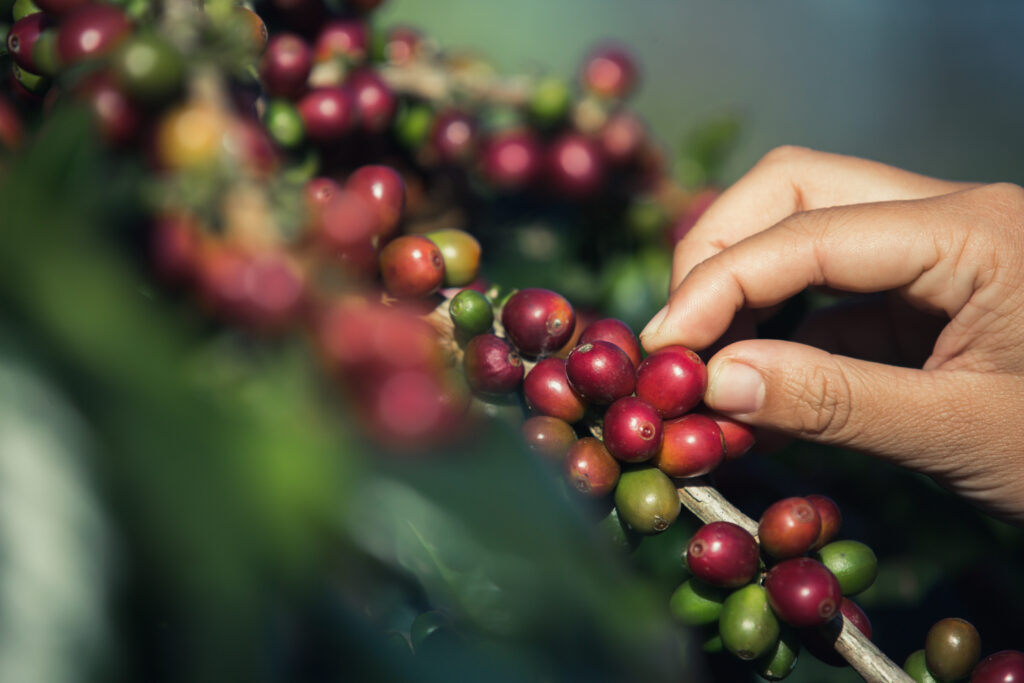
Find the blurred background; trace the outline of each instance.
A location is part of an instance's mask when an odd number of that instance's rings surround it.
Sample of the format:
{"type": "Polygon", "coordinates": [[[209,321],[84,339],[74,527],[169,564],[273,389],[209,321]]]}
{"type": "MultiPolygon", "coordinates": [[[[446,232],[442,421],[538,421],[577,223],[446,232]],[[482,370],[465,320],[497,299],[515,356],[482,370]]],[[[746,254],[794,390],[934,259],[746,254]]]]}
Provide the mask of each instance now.
{"type": "MultiPolygon", "coordinates": [[[[67,115],[47,128],[0,183],[0,580],[0,681],[57,683],[87,681],[716,681],[757,680],[749,667],[730,657],[700,652],[708,634],[691,632],[671,620],[667,598],[688,575],[679,557],[698,522],[684,512],[676,525],[624,555],[595,525],[609,509],[581,507],[521,445],[515,421],[498,419],[468,442],[416,458],[398,457],[362,437],[355,411],[318,376],[304,338],[260,342],[210,323],[191,306],[157,288],[138,259],[137,165],[110,159],[82,119],[67,115]]],[[[409,23],[448,48],[477,51],[503,72],[536,71],[575,79],[583,57],[594,44],[611,39],[633,49],[644,75],[634,103],[685,180],[693,132],[711,120],[737,121],[736,138],[709,181],[728,184],[777,144],[796,144],[871,158],[942,177],[1023,182],[1024,6],[1014,2],[860,1],[803,2],[547,0],[388,0],[373,20],[381,27],[409,23]]],[[[967,617],[981,630],[984,653],[1022,645],[1024,533],[968,508],[925,479],[847,452],[796,444],[780,454],[754,453],[717,473],[721,489],[753,518],[782,496],[822,493],[837,499],[845,514],[843,537],[866,542],[880,557],[880,579],[861,598],[880,647],[898,663],[922,645],[929,625],[946,616],[967,617]]],[[[668,251],[634,257],[615,246],[611,295],[596,299],[594,281],[554,265],[575,259],[571,240],[558,260],[523,260],[529,245],[495,238],[486,266],[506,285],[555,286],[639,327],[664,301],[668,251]]],[[[790,681],[857,681],[856,674],[804,658],[790,681]]],[[[800,300],[766,334],[784,334],[810,304],[800,300]]],[[[534,237],[555,228],[534,225],[534,237]]]]}

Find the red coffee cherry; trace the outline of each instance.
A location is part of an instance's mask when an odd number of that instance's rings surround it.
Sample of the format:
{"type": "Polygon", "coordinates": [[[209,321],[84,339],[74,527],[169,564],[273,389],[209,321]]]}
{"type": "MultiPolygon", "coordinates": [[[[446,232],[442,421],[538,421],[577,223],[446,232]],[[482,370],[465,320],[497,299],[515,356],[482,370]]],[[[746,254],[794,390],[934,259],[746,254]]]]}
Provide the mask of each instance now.
{"type": "Polygon", "coordinates": [[[809,550],[818,550],[836,538],[841,527],[842,517],[838,504],[832,499],[826,496],[818,494],[814,494],[803,497],[817,510],[821,523],[821,529],[818,537],[809,550]]]}
{"type": "MultiPolygon", "coordinates": [[[[835,650],[835,643],[841,630],[841,621],[837,619],[816,628],[806,630],[801,633],[801,642],[808,651],[819,660],[831,666],[840,667],[848,666],[848,662],[835,650]]],[[[843,597],[839,611],[859,630],[870,640],[872,636],[872,629],[870,621],[864,611],[854,602],[848,598],[843,597]]]]}
{"type": "Polygon", "coordinates": [[[398,298],[417,298],[426,296],[438,290],[444,276],[444,262],[439,248],[427,238],[415,235],[406,235],[396,239],[385,246],[380,255],[380,268],[385,287],[389,294],[398,298]]]}
{"type": "Polygon", "coordinates": [[[628,111],[621,111],[611,116],[599,132],[598,139],[602,151],[606,159],[612,164],[621,165],[629,163],[636,157],[647,139],[647,133],[645,124],[638,116],[628,111]]]}
{"type": "Polygon", "coordinates": [[[371,435],[378,440],[408,453],[452,441],[464,430],[468,405],[465,395],[452,387],[437,373],[421,369],[395,371],[385,375],[366,386],[366,395],[360,399],[360,409],[365,415],[371,435]]]}
{"type": "Polygon", "coordinates": [[[364,246],[369,246],[378,226],[378,217],[372,205],[355,193],[340,189],[337,184],[328,179],[313,179],[305,189],[306,200],[310,204],[315,234],[321,245],[328,251],[346,253],[364,246]]]}
{"type": "Polygon", "coordinates": [[[592,437],[584,437],[575,442],[570,448],[565,459],[564,470],[567,480],[574,489],[583,494],[594,497],[600,497],[611,493],[615,488],[621,472],[620,465],[600,440],[592,437]]]}
{"type": "Polygon", "coordinates": [[[568,423],[557,418],[544,415],[538,415],[525,420],[521,428],[521,432],[528,448],[546,460],[553,463],[562,463],[569,449],[577,439],[576,433],[568,423]]]}
{"type": "Polygon", "coordinates": [[[418,30],[405,26],[400,26],[390,29],[387,35],[384,50],[387,60],[393,64],[401,65],[411,62],[416,58],[423,41],[423,36],[418,30]]]}
{"type": "Polygon", "coordinates": [[[701,527],[690,540],[686,552],[686,561],[690,570],[696,577],[713,585],[730,588],[736,588],[751,582],[757,573],[759,563],[759,555],[756,541],[751,534],[738,525],[727,522],[712,522],[701,527]]]}
{"type": "Polygon", "coordinates": [[[379,133],[387,129],[391,124],[394,118],[398,101],[392,89],[372,70],[362,70],[352,75],[346,83],[352,92],[357,112],[358,125],[364,131],[371,133],[379,133]]]}
{"type": "Polygon", "coordinates": [[[96,3],[85,5],[67,14],[61,21],[57,36],[57,53],[61,65],[65,66],[73,64],[88,58],[98,57],[107,53],[131,33],[132,26],[125,14],[113,5],[96,3]]]}
{"type": "Polygon", "coordinates": [[[572,199],[581,199],[592,196],[603,187],[606,173],[606,163],[597,145],[582,135],[575,133],[567,133],[552,143],[547,155],[547,168],[552,187],[557,193],[572,199]]]}
{"type": "Polygon", "coordinates": [[[137,103],[130,98],[108,73],[99,71],[86,76],[78,85],[76,95],[86,103],[91,111],[100,133],[107,142],[114,145],[127,145],[135,140],[143,124],[144,114],[137,103]]]}
{"type": "Polygon", "coordinates": [[[745,424],[723,415],[709,411],[704,414],[716,422],[722,432],[725,445],[725,460],[731,460],[737,458],[748,452],[755,442],[753,427],[745,424]]]}
{"type": "Polygon", "coordinates": [[[195,275],[202,244],[200,228],[197,219],[186,214],[168,214],[157,218],[150,233],[150,254],[153,265],[158,275],[169,283],[180,284],[190,281],[195,275]]]}
{"type": "Polygon", "coordinates": [[[570,386],[566,372],[566,362],[558,358],[548,358],[538,362],[526,376],[523,386],[525,400],[531,409],[540,414],[559,418],[569,423],[575,423],[584,417],[586,405],[580,396],[570,386]]]}
{"type": "Polygon", "coordinates": [[[607,45],[599,48],[589,55],[584,64],[582,78],[584,87],[589,91],[601,97],[620,98],[627,96],[635,87],[639,74],[633,57],[625,48],[615,45],[607,45]]]}
{"type": "Polygon", "coordinates": [[[637,395],[658,409],[664,420],[681,416],[696,406],[702,398],[707,386],[707,370],[702,360],[691,350],[681,346],[669,346],[654,352],[638,366],[636,376],[637,395]]]}
{"type": "Polygon", "coordinates": [[[523,353],[530,356],[538,356],[555,351],[562,347],[571,336],[575,327],[575,314],[571,305],[564,297],[550,290],[535,288],[527,288],[514,293],[505,303],[502,310],[502,323],[509,338],[516,347],[523,353]]]}
{"type": "Polygon", "coordinates": [[[35,3],[37,7],[47,14],[55,17],[66,14],[86,4],[91,0],[37,0],[35,3]]]}
{"type": "Polygon", "coordinates": [[[600,405],[609,404],[620,398],[632,394],[635,387],[635,374],[631,361],[624,351],[610,342],[597,341],[577,346],[569,355],[566,362],[567,376],[572,387],[587,401],[600,405]]]}
{"type": "Polygon", "coordinates": [[[763,514],[759,522],[758,536],[761,547],[767,554],[777,559],[784,559],[806,554],[819,536],[822,524],[815,507],[804,498],[790,497],[779,501],[770,506],[763,514]]]}
{"type": "Polygon", "coordinates": [[[612,318],[605,318],[593,322],[585,328],[579,338],[577,344],[580,345],[597,341],[607,341],[617,346],[625,352],[635,367],[639,365],[642,359],[642,350],[637,336],[627,324],[620,320],[612,318]]]}
{"type": "Polygon", "coordinates": [[[767,591],[770,605],[780,619],[790,625],[799,628],[819,626],[830,620],[839,612],[842,597],[839,582],[831,572],[821,563],[806,557],[787,559],[774,566],[768,573],[764,584],[767,591]]]}
{"type": "Polygon", "coordinates": [[[516,390],[522,382],[524,371],[522,360],[512,347],[503,339],[492,334],[482,334],[473,338],[465,347],[464,367],[467,380],[471,388],[478,393],[493,395],[505,394],[516,390]]]}
{"type": "Polygon", "coordinates": [[[971,674],[970,683],[1019,683],[1024,682],[1024,652],[1013,650],[1003,650],[995,653],[980,661],[971,674]]]}
{"type": "Polygon", "coordinates": [[[267,95],[271,97],[296,98],[305,91],[307,81],[312,65],[312,51],[307,43],[298,35],[283,32],[271,38],[260,62],[260,81],[267,95]]]}
{"type": "Polygon", "coordinates": [[[368,50],[369,38],[369,33],[365,22],[358,20],[338,20],[327,24],[321,31],[317,38],[314,49],[314,59],[318,63],[337,58],[350,62],[358,62],[365,58],[368,50]]]}
{"type": "Polygon", "coordinates": [[[32,73],[39,73],[40,69],[33,58],[33,49],[40,35],[46,27],[48,20],[48,16],[41,12],[36,12],[20,19],[11,25],[7,37],[7,49],[13,60],[20,67],[32,73]]]}
{"type": "Polygon", "coordinates": [[[336,141],[352,130],[355,120],[355,107],[350,90],[344,87],[327,87],[314,90],[308,93],[298,102],[297,109],[302,120],[307,138],[312,141],[321,143],[336,141]]]}
{"type": "Polygon", "coordinates": [[[499,133],[490,139],[485,145],[481,166],[481,172],[488,182],[500,189],[508,191],[517,191],[529,186],[536,178],[541,167],[542,148],[533,135],[529,131],[512,130],[499,133]]]}
{"type": "Polygon", "coordinates": [[[455,163],[467,160],[472,154],[476,146],[477,136],[477,126],[475,121],[469,114],[454,110],[441,113],[435,119],[431,134],[432,147],[441,161],[447,163],[455,163]]]}
{"type": "Polygon", "coordinates": [[[664,422],[664,435],[661,447],[654,457],[653,464],[671,477],[694,477],[706,474],[716,468],[723,460],[725,449],[721,430],[715,422],[706,416],[698,414],[689,414],[682,417],[664,422]]]}
{"type": "Polygon", "coordinates": [[[346,180],[345,189],[359,196],[375,211],[377,218],[376,234],[385,238],[395,232],[402,217],[405,205],[405,184],[401,175],[391,167],[382,165],[368,165],[356,169],[346,180]]]}
{"type": "Polygon", "coordinates": [[[663,431],[661,419],[656,410],[641,399],[630,396],[617,399],[606,411],[603,424],[603,437],[606,448],[617,458],[627,462],[640,462],[651,458],[661,446],[663,431]]]}
{"type": "Polygon", "coordinates": [[[303,189],[303,194],[306,208],[309,213],[309,225],[316,226],[320,220],[323,209],[333,197],[341,191],[340,185],[331,178],[323,177],[316,177],[307,181],[303,189]]]}

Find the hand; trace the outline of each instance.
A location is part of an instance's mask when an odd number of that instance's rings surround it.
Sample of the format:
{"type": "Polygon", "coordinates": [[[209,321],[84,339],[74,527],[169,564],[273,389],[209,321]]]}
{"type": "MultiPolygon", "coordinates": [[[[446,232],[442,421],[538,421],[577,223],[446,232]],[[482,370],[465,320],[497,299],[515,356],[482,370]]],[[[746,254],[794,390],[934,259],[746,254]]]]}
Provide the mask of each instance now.
{"type": "Polygon", "coordinates": [[[896,311],[886,296],[822,316],[803,332],[818,345],[772,340],[747,340],[729,344],[709,360],[708,406],[745,422],[809,440],[862,450],[930,475],[957,493],[1018,524],[1024,524],[1024,320],[1024,190],[1011,184],[973,185],[936,180],[872,162],[794,148],[774,150],[715,202],[676,249],[670,301],[640,336],[648,351],[674,343],[705,350],[727,331],[739,310],[772,307],[809,286],[819,285],[856,293],[896,292],[903,308],[921,309],[912,315],[896,311]],[[895,366],[923,345],[919,369],[895,366]],[[940,315],[937,340],[921,311],[940,315]]]}

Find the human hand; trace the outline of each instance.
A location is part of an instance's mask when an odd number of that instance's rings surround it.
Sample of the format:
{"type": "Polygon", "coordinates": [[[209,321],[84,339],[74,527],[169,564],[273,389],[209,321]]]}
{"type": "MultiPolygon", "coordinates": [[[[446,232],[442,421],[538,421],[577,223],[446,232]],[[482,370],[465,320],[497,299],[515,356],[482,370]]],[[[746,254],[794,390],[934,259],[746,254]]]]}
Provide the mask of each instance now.
{"type": "Polygon", "coordinates": [[[809,286],[821,285],[856,293],[895,292],[904,304],[940,315],[938,326],[925,324],[926,315],[898,313],[884,296],[839,312],[827,312],[807,326],[803,336],[815,344],[751,339],[729,344],[710,359],[707,405],[744,422],[806,439],[858,449],[928,474],[955,492],[1018,524],[1024,524],[1024,448],[1018,433],[1024,422],[1024,192],[1011,184],[971,185],[932,179],[869,161],[788,147],[772,152],[718,199],[676,248],[670,301],[640,335],[648,351],[673,343],[704,350],[726,333],[739,310],[772,307],[809,286]],[[919,369],[898,366],[900,355],[913,357],[918,346],[925,349],[919,369]]]}

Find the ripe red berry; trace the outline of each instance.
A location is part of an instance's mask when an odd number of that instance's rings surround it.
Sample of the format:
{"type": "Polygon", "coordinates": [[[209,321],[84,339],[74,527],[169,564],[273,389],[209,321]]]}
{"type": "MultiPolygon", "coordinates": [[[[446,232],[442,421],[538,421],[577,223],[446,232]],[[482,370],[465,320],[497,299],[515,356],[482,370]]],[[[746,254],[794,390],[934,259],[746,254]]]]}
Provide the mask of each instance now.
{"type": "Polygon", "coordinates": [[[586,408],[584,401],[571,387],[567,377],[565,360],[557,358],[549,358],[539,361],[526,376],[523,386],[525,400],[531,409],[540,414],[559,418],[569,423],[574,423],[583,418],[586,408]]]}
{"type": "Polygon", "coordinates": [[[525,420],[521,428],[522,435],[528,448],[550,462],[555,463],[562,463],[569,449],[577,439],[576,435],[572,427],[564,421],[557,418],[544,415],[536,415],[525,420]]]}
{"type": "Polygon", "coordinates": [[[804,497],[818,512],[821,523],[821,529],[818,537],[809,550],[818,550],[836,538],[842,523],[842,516],[838,504],[832,499],[826,496],[818,494],[812,494],[804,497]]]}
{"type": "Polygon", "coordinates": [[[61,21],[57,36],[57,53],[61,65],[67,66],[88,58],[97,57],[107,53],[131,32],[131,23],[123,12],[113,5],[96,3],[84,5],[66,15],[61,21]]]}
{"type": "Polygon", "coordinates": [[[509,338],[522,353],[531,356],[538,356],[555,351],[562,347],[571,336],[575,328],[575,313],[572,306],[564,297],[550,290],[535,288],[527,288],[514,293],[505,303],[502,310],[502,323],[509,338]]]}
{"type": "Polygon", "coordinates": [[[485,146],[481,164],[482,175],[495,187],[509,191],[521,190],[532,183],[540,170],[542,153],[540,145],[532,134],[526,131],[513,130],[500,133],[489,140],[485,146]]]}
{"type": "Polygon", "coordinates": [[[287,33],[275,35],[270,41],[260,61],[260,81],[267,95],[271,97],[296,98],[306,90],[306,82],[312,66],[312,51],[307,43],[298,35],[287,33]]]}
{"type": "Polygon", "coordinates": [[[568,378],[571,385],[583,398],[589,402],[602,405],[611,403],[620,398],[631,395],[635,387],[635,372],[629,357],[617,346],[609,342],[598,341],[578,346],[569,354],[566,365],[568,378]]]}
{"type": "Polygon", "coordinates": [[[65,14],[86,4],[88,4],[89,0],[36,0],[35,5],[48,15],[56,17],[65,14]]]}
{"type": "Polygon", "coordinates": [[[116,145],[125,145],[134,141],[142,126],[144,117],[140,108],[106,72],[99,71],[83,78],[78,87],[76,95],[84,100],[93,114],[94,120],[103,138],[110,143],[116,145]]]}
{"type": "Polygon", "coordinates": [[[577,133],[567,133],[552,143],[548,151],[547,168],[552,187],[558,193],[571,199],[580,199],[592,196],[602,188],[605,180],[605,161],[599,149],[591,140],[577,133]]]}
{"type": "Polygon", "coordinates": [[[724,455],[724,444],[721,431],[713,420],[701,414],[690,414],[664,423],[664,436],[662,444],[654,458],[653,464],[671,477],[694,477],[706,474],[714,469],[722,462],[724,455]]]}
{"type": "Polygon", "coordinates": [[[451,163],[465,161],[472,153],[476,144],[477,133],[475,120],[467,114],[459,111],[447,111],[438,115],[434,122],[431,137],[433,148],[442,162],[451,163]]]}
{"type": "Polygon", "coordinates": [[[281,332],[294,322],[301,311],[305,293],[305,285],[302,273],[284,254],[271,251],[253,256],[247,261],[244,280],[245,284],[241,310],[244,324],[264,332],[281,332]]]}
{"type": "Polygon", "coordinates": [[[748,452],[755,442],[753,428],[729,417],[709,411],[705,413],[710,419],[714,420],[722,432],[725,445],[725,460],[731,460],[737,458],[748,452]]]}
{"type": "Polygon", "coordinates": [[[314,58],[317,63],[339,58],[350,62],[361,61],[367,55],[369,40],[369,33],[365,22],[358,20],[338,20],[327,24],[318,35],[314,49],[314,58]]]}
{"type": "Polygon", "coordinates": [[[464,367],[467,380],[471,388],[478,393],[493,395],[505,394],[516,390],[522,382],[524,371],[522,360],[512,347],[503,339],[492,334],[481,334],[473,338],[465,347],[464,367]]]}
{"type": "Polygon", "coordinates": [[[173,214],[159,217],[153,226],[150,236],[150,256],[157,274],[169,283],[185,283],[194,277],[201,248],[200,228],[196,219],[186,214],[173,214]]]}
{"type": "Polygon", "coordinates": [[[703,396],[707,386],[707,371],[703,362],[695,352],[682,346],[669,346],[654,352],[638,366],[636,374],[636,394],[658,409],[664,419],[670,419],[681,416],[697,405],[703,396]]]}
{"type": "Polygon", "coordinates": [[[839,611],[842,597],[839,582],[831,572],[821,563],[806,557],[799,557],[782,561],[769,570],[764,584],[768,594],[769,603],[778,617],[789,625],[799,628],[819,626],[833,618],[839,611]]]}
{"type": "Polygon", "coordinates": [[[639,462],[650,459],[658,450],[662,442],[663,431],[661,419],[656,410],[641,399],[630,396],[618,399],[610,405],[604,416],[603,429],[603,438],[606,446],[613,456],[627,462],[639,462]]]}
{"type": "Polygon", "coordinates": [[[687,565],[694,576],[713,585],[730,588],[736,588],[750,582],[756,575],[759,563],[759,555],[756,541],[751,534],[738,525],[728,522],[720,521],[703,525],[692,537],[687,547],[686,554],[687,565]]]}
{"type": "Polygon", "coordinates": [[[642,359],[642,351],[638,338],[629,326],[622,321],[614,318],[605,318],[590,323],[583,331],[578,340],[577,344],[584,344],[596,341],[606,341],[616,345],[626,353],[635,367],[639,365],[642,359]]]}
{"type": "Polygon", "coordinates": [[[572,487],[579,492],[589,496],[596,497],[607,495],[614,490],[621,471],[619,464],[600,440],[592,437],[584,437],[575,442],[570,448],[565,458],[564,467],[565,476],[572,487]]]}
{"type": "Polygon", "coordinates": [[[426,296],[434,292],[439,288],[444,276],[444,262],[439,248],[427,238],[415,235],[406,235],[396,239],[385,246],[380,255],[381,272],[385,287],[389,294],[398,298],[416,298],[426,296]]]}
{"type": "Polygon", "coordinates": [[[329,142],[337,140],[351,130],[355,120],[355,107],[350,90],[344,87],[328,87],[314,90],[308,93],[298,102],[297,109],[302,120],[307,138],[315,142],[329,142]]]}
{"type": "Polygon", "coordinates": [[[598,134],[598,140],[602,151],[605,157],[610,163],[620,165],[630,162],[637,156],[647,137],[645,124],[639,117],[629,111],[622,111],[610,117],[598,134]]]}
{"type": "Polygon", "coordinates": [[[977,664],[971,675],[970,683],[1024,683],[1024,652],[1013,650],[1003,650],[990,655],[977,664]]]}
{"type": "Polygon", "coordinates": [[[791,497],[775,502],[763,514],[758,525],[758,535],[761,548],[769,555],[777,559],[784,559],[798,556],[808,552],[820,534],[821,520],[814,506],[805,499],[798,497],[791,497]]]}
{"type": "MultiPolygon", "coordinates": [[[[819,660],[829,665],[837,667],[843,667],[848,665],[847,661],[835,651],[835,643],[841,631],[841,623],[838,619],[818,627],[801,632],[801,642],[808,651],[819,660]]],[[[872,629],[870,621],[862,609],[854,602],[844,596],[841,602],[840,612],[859,630],[870,640],[872,636],[872,629]]]]}
{"type": "Polygon", "coordinates": [[[369,385],[360,405],[366,416],[370,432],[376,439],[407,452],[426,448],[450,441],[458,435],[465,423],[465,415],[468,405],[464,395],[451,387],[437,373],[421,369],[411,369],[388,373],[369,385]]]}
{"type": "Polygon", "coordinates": [[[397,98],[389,86],[374,72],[370,70],[363,70],[352,75],[347,83],[353,94],[360,128],[368,133],[380,133],[389,127],[393,121],[397,105],[397,98]]]}
{"type": "Polygon", "coordinates": [[[598,96],[610,98],[621,98],[627,96],[635,87],[637,79],[637,68],[633,57],[625,48],[615,45],[609,45],[597,49],[588,57],[584,65],[582,75],[584,87],[598,96]]]}
{"type": "Polygon", "coordinates": [[[397,228],[405,208],[405,184],[401,175],[391,167],[382,165],[368,165],[359,168],[350,175],[345,184],[345,189],[357,195],[373,208],[377,217],[377,225],[374,233],[383,237],[390,236],[397,228]]]}
{"type": "Polygon", "coordinates": [[[415,29],[405,26],[399,26],[390,29],[387,35],[384,50],[387,60],[393,64],[402,65],[415,59],[423,41],[421,33],[415,29]]]}
{"type": "Polygon", "coordinates": [[[40,71],[33,58],[33,49],[40,35],[46,27],[48,20],[47,15],[41,12],[36,12],[20,19],[11,25],[7,37],[7,49],[13,60],[20,67],[32,73],[39,73],[40,71]]]}
{"type": "Polygon", "coordinates": [[[373,206],[356,193],[338,189],[336,184],[327,179],[322,179],[327,182],[318,182],[313,186],[306,186],[306,200],[313,203],[311,210],[316,237],[322,246],[329,251],[345,253],[371,243],[372,238],[376,233],[378,218],[373,206]]]}
{"type": "Polygon", "coordinates": [[[323,177],[316,177],[307,181],[303,189],[303,194],[306,208],[309,213],[309,225],[316,226],[320,220],[323,209],[335,195],[341,192],[341,186],[331,178],[323,177]]]}

